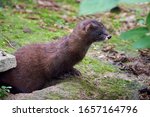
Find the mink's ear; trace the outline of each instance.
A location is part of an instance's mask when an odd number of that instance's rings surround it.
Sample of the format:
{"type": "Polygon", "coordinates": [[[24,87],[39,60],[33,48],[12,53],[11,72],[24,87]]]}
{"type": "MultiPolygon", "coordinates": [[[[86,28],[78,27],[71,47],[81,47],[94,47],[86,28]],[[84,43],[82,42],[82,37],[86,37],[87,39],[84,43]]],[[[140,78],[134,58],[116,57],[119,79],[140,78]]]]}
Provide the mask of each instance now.
{"type": "Polygon", "coordinates": [[[84,31],[87,32],[90,30],[98,28],[96,27],[98,26],[94,23],[92,22],[89,23],[84,25],[83,28],[84,31]]]}

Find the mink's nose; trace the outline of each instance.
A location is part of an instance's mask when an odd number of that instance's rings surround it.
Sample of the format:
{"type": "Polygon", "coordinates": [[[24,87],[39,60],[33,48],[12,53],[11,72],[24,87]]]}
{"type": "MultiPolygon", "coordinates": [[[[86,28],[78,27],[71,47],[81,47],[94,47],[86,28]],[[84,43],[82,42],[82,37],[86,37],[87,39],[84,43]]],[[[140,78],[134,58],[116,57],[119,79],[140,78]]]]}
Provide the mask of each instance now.
{"type": "Polygon", "coordinates": [[[113,36],[109,35],[108,34],[107,39],[109,39],[113,36]]]}

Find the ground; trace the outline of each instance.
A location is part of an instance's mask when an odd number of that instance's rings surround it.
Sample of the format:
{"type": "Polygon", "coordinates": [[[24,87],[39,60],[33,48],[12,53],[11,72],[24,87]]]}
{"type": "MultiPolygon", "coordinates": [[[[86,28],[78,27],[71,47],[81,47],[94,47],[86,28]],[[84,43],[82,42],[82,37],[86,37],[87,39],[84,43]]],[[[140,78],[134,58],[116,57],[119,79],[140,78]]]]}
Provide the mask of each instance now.
{"type": "MultiPolygon", "coordinates": [[[[150,68],[149,66],[141,72],[136,72],[140,70],[134,69],[135,65],[135,61],[144,60],[142,54],[132,47],[132,42],[120,39],[118,35],[123,31],[136,27],[140,25],[144,22],[145,18],[148,13],[150,4],[135,5],[133,10],[132,6],[125,7],[121,6],[115,13],[114,9],[110,14],[110,12],[88,16],[78,16],[79,3],[74,0],[55,0],[55,2],[51,2],[45,3],[44,0],[38,0],[38,3],[33,0],[29,0],[25,1],[21,0],[13,0],[16,2],[8,3],[3,2],[2,7],[0,7],[0,49],[9,53],[15,52],[18,48],[27,44],[34,43],[44,43],[53,41],[58,39],[58,38],[68,34],[71,32],[76,23],[84,19],[94,18],[103,22],[109,30],[113,37],[112,39],[106,42],[98,43],[94,43],[91,47],[86,56],[82,62],[75,66],[83,74],[80,77],[64,76],[53,85],[38,91],[28,94],[15,94],[17,95],[9,94],[3,99],[142,99],[145,95],[144,99],[149,99],[150,96],[145,94],[139,95],[139,90],[146,87],[150,84],[150,76],[149,72],[150,68]],[[140,59],[132,61],[131,59],[135,59],[136,58],[140,59]]],[[[148,54],[146,54],[146,58],[149,58],[148,54]]],[[[146,63],[141,62],[142,66],[146,63]]]]}

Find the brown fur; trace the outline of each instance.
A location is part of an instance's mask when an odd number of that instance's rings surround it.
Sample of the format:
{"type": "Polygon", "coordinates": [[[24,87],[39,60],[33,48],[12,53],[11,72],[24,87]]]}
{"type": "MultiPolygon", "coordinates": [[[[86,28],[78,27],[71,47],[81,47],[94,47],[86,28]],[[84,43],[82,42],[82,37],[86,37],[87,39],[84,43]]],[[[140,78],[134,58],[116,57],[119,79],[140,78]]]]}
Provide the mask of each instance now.
{"type": "Polygon", "coordinates": [[[10,85],[20,92],[26,93],[36,90],[43,88],[43,87],[47,81],[48,82],[50,79],[55,78],[67,72],[78,73],[73,67],[76,64],[83,59],[88,49],[93,42],[98,41],[104,40],[107,35],[108,37],[108,35],[104,26],[100,23],[94,20],[85,20],[78,24],[77,26],[71,34],[55,42],[44,44],[33,44],[25,46],[17,50],[15,54],[17,61],[17,67],[15,68],[0,74],[0,83],[4,83],[8,85],[10,85]],[[96,34],[100,32],[105,35],[102,35],[98,37],[98,34],[96,34]]]}

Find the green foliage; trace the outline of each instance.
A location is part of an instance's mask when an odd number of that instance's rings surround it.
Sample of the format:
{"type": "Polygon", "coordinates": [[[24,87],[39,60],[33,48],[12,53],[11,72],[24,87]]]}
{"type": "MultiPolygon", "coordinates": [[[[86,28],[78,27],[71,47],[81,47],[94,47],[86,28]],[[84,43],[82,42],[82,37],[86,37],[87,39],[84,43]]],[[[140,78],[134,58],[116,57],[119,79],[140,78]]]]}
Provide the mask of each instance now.
{"type": "Polygon", "coordinates": [[[0,89],[0,97],[1,99],[5,97],[6,95],[7,97],[7,95],[10,91],[11,87],[9,86],[2,86],[0,89]]]}
{"type": "Polygon", "coordinates": [[[150,0],[82,0],[81,4],[80,5],[80,10],[79,14],[82,15],[86,15],[91,14],[98,13],[111,10],[113,8],[119,5],[120,4],[125,3],[130,4],[139,3],[150,2],[150,0]]]}
{"type": "Polygon", "coordinates": [[[146,20],[146,24],[150,31],[150,11],[149,13],[146,20]]]}
{"type": "Polygon", "coordinates": [[[135,42],[133,46],[136,48],[150,48],[150,36],[148,36],[144,37],[144,38],[139,40],[135,42]]]}
{"type": "Polygon", "coordinates": [[[144,27],[141,27],[137,28],[130,30],[126,32],[124,32],[121,34],[121,38],[126,39],[130,39],[135,40],[136,39],[140,39],[146,36],[145,35],[147,32],[148,34],[148,28],[144,27]]]}
{"type": "Polygon", "coordinates": [[[109,0],[105,1],[107,0],[83,0],[83,2],[81,2],[80,9],[80,15],[92,14],[105,11],[109,10],[115,7],[117,4],[119,0],[113,0],[115,1],[109,0]]]}
{"type": "Polygon", "coordinates": [[[147,15],[146,23],[145,27],[141,27],[127,31],[128,32],[123,32],[121,35],[122,40],[123,39],[128,39],[133,40],[136,42],[132,45],[136,48],[150,48],[150,12],[148,16],[147,15]]]}
{"type": "Polygon", "coordinates": [[[120,3],[127,3],[129,4],[132,3],[130,4],[135,3],[139,3],[150,2],[150,0],[120,0],[120,3]]]}

